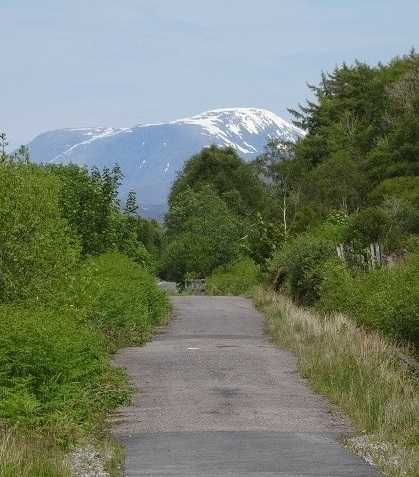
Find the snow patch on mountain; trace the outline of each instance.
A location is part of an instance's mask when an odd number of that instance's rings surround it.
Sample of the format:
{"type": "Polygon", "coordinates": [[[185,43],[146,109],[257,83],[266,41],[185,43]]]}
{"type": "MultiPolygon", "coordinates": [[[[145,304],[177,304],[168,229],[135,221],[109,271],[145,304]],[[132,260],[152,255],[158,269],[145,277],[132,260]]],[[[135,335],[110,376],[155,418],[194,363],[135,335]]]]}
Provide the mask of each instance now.
{"type": "Polygon", "coordinates": [[[150,124],[139,124],[130,128],[119,128],[105,127],[64,129],[46,132],[36,137],[29,145],[32,159],[36,162],[73,163],[90,167],[109,167],[118,162],[126,176],[121,189],[124,195],[129,189],[137,192],[140,202],[144,205],[161,207],[165,202],[172,183],[185,161],[202,149],[213,144],[223,147],[228,146],[233,148],[246,160],[251,160],[261,153],[270,138],[278,138],[288,141],[296,141],[304,135],[303,131],[268,110],[255,108],[228,108],[208,111],[201,114],[164,123],[150,124]]]}

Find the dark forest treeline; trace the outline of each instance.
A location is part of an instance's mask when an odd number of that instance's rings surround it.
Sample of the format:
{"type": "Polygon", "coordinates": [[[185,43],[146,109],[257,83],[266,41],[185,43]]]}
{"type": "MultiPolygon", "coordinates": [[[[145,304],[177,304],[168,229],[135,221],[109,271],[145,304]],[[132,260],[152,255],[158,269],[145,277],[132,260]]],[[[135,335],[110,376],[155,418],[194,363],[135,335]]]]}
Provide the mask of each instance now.
{"type": "Polygon", "coordinates": [[[385,65],[370,66],[359,62],[338,67],[331,74],[323,74],[319,86],[309,86],[315,98],[292,112],[297,124],[306,130],[306,136],[296,144],[284,143],[272,138],[263,154],[250,164],[244,163],[232,149],[208,148],[188,161],[172,189],[169,210],[166,218],[167,236],[160,267],[167,277],[181,281],[187,276],[210,277],[210,289],[220,293],[246,289],[262,271],[274,284],[300,303],[318,307],[327,312],[344,311],[363,324],[418,343],[419,337],[419,265],[418,261],[419,203],[419,54],[412,52],[385,65]],[[379,257],[371,256],[371,243],[381,252],[379,257]],[[242,283],[237,283],[239,272],[242,283]]]}

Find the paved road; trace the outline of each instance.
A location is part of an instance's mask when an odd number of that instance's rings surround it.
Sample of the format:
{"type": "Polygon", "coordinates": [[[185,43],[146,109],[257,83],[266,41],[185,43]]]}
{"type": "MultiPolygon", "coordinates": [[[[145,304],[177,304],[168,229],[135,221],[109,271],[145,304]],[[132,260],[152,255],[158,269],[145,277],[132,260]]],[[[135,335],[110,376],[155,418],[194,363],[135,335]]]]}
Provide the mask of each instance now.
{"type": "Polygon", "coordinates": [[[291,354],[272,345],[263,333],[263,319],[247,299],[232,297],[172,297],[174,317],[168,328],[152,342],[141,348],[128,348],[121,351],[116,358],[118,365],[126,367],[139,392],[131,406],[121,410],[115,417],[114,434],[125,446],[127,451],[126,476],[229,477],[266,477],[270,476],[293,477],[379,477],[378,473],[360,459],[352,455],[339,444],[339,438],[349,430],[345,422],[331,413],[326,401],[312,392],[303,379],[297,373],[295,360],[291,354]]]}

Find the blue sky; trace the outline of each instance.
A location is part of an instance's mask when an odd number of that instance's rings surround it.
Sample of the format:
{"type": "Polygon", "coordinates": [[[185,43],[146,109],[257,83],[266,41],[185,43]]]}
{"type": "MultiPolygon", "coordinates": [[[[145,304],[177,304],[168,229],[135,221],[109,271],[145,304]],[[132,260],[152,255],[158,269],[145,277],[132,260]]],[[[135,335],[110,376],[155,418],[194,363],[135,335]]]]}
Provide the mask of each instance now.
{"type": "Polygon", "coordinates": [[[308,95],[306,82],[316,82],[322,70],[330,70],[343,61],[351,62],[356,58],[372,63],[389,60],[394,55],[406,53],[412,46],[419,47],[419,0],[118,0],[0,0],[0,43],[2,47],[0,71],[0,130],[6,130],[12,144],[27,142],[40,132],[63,127],[94,126],[131,126],[138,123],[170,120],[211,109],[234,106],[265,107],[286,118],[286,108],[294,106],[308,95]]]}

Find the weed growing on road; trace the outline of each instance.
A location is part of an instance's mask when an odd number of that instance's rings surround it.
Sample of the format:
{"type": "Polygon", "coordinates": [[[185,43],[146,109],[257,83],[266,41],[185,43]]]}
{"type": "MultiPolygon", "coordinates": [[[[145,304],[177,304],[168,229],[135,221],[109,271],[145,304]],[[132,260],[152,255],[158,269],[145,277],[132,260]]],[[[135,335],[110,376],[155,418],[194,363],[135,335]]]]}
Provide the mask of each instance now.
{"type": "Polygon", "coordinates": [[[348,445],[377,464],[390,475],[396,477],[413,477],[419,475],[419,383],[399,357],[401,352],[409,352],[374,332],[366,331],[359,327],[351,320],[340,314],[324,316],[296,306],[288,299],[275,293],[258,288],[255,292],[255,302],[266,314],[266,325],[268,331],[276,342],[291,350],[297,355],[300,369],[303,375],[309,379],[315,390],[327,396],[345,412],[352,420],[354,425],[363,435],[362,447],[358,441],[349,441],[348,445]]]}

